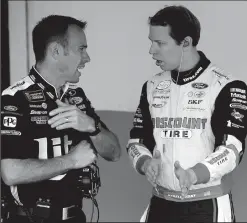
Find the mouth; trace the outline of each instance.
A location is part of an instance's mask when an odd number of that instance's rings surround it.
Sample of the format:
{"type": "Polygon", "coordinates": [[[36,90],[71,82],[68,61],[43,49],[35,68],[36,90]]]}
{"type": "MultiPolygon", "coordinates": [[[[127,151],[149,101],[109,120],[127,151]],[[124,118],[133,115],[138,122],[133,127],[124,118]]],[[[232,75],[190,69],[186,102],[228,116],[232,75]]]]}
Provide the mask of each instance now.
{"type": "Polygon", "coordinates": [[[156,60],[156,65],[159,66],[163,65],[163,61],[159,60],[156,60]]]}
{"type": "Polygon", "coordinates": [[[85,66],[84,64],[83,66],[80,66],[76,69],[81,73],[83,69],[85,66]]]}

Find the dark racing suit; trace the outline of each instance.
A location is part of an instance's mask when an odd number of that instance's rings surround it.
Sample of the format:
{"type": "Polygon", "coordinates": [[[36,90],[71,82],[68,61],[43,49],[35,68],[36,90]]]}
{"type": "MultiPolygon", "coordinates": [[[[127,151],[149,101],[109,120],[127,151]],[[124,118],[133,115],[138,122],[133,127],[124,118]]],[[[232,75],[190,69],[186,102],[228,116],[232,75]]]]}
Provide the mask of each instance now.
{"type": "MultiPolygon", "coordinates": [[[[88,134],[79,132],[72,129],[68,129],[59,131],[51,127],[47,122],[49,118],[49,112],[57,107],[55,100],[58,98],[56,89],[42,78],[34,68],[32,68],[29,75],[3,91],[2,96],[1,116],[2,122],[1,135],[2,147],[2,159],[27,159],[31,158],[36,159],[48,159],[67,154],[70,149],[82,140],[87,140],[91,142],[88,134]]],[[[77,189],[77,177],[76,170],[71,170],[66,173],[44,181],[33,183],[11,186],[11,192],[16,201],[21,205],[28,208],[35,207],[39,198],[50,200],[52,207],[64,208],[76,205],[81,208],[82,200],[82,196],[81,191],[77,189]]],[[[95,119],[99,119],[82,89],[77,87],[65,84],[60,100],[65,101],[66,98],[70,104],[75,105],[83,112],[95,119]]],[[[101,122],[102,126],[107,127],[101,122]]]]}
{"type": "MultiPolygon", "coordinates": [[[[188,209],[185,215],[189,215],[194,207],[201,205],[205,207],[208,221],[233,221],[232,208],[230,201],[231,179],[230,175],[233,169],[238,165],[242,158],[245,146],[247,115],[247,87],[245,83],[235,79],[210,62],[200,51],[200,60],[194,69],[180,73],[178,77],[177,71],[158,73],[143,85],[140,102],[134,117],[134,125],[130,133],[130,139],[127,146],[128,153],[136,170],[142,174],[141,167],[146,157],[152,157],[153,151],[158,149],[161,153],[162,167],[157,181],[158,187],[154,189],[150,207],[147,211],[149,217],[143,216],[142,220],[146,219],[150,221],[156,220],[153,213],[159,213],[164,215],[163,220],[167,219],[165,213],[172,214],[172,203],[188,209]],[[192,185],[188,195],[182,200],[179,182],[174,173],[174,161],[179,161],[183,169],[192,168],[198,179],[196,185],[192,185]],[[158,203],[163,204],[158,212],[154,210],[158,203]],[[213,216],[217,208],[219,214],[213,216]]],[[[177,211],[170,220],[173,221],[179,215],[177,211]]],[[[176,219],[182,222],[184,218],[176,219]]],[[[190,218],[189,222],[194,222],[190,218]]]]}

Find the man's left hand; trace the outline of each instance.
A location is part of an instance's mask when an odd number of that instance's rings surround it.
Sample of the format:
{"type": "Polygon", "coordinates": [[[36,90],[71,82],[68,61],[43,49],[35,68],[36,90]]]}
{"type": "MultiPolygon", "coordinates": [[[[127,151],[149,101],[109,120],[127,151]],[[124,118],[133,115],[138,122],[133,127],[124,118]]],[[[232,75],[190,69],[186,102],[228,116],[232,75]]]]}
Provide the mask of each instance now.
{"type": "Polygon", "coordinates": [[[56,100],[58,107],[50,112],[49,115],[54,117],[48,120],[48,125],[49,123],[52,128],[56,128],[58,130],[66,129],[71,128],[75,129],[81,132],[93,132],[95,129],[95,124],[94,119],[84,113],[78,108],[74,105],[71,105],[67,103],[63,103],[62,101],[58,100],[56,100]]]}
{"type": "Polygon", "coordinates": [[[174,164],[175,170],[175,174],[177,178],[179,181],[180,186],[182,195],[182,199],[184,199],[188,194],[189,190],[192,185],[196,183],[197,179],[197,178],[193,170],[192,169],[188,169],[186,170],[181,167],[179,162],[177,160],[174,164]]]}

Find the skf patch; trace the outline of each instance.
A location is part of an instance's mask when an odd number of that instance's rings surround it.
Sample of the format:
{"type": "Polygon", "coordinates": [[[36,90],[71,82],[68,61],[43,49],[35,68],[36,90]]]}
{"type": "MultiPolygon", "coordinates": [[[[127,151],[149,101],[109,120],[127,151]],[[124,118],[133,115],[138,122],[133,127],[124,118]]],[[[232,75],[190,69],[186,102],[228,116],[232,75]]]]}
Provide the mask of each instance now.
{"type": "Polygon", "coordinates": [[[45,96],[43,92],[43,90],[38,90],[36,91],[32,91],[26,92],[24,93],[27,99],[31,102],[38,102],[45,101],[45,96]]]}

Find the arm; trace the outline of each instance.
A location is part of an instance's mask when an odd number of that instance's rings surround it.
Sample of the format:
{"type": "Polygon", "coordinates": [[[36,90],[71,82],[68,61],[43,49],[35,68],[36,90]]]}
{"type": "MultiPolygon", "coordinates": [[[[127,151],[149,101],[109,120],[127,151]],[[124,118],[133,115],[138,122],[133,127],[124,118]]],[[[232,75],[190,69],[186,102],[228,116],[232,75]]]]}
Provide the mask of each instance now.
{"type": "Polygon", "coordinates": [[[91,102],[87,98],[84,92],[81,88],[76,88],[76,98],[82,99],[78,102],[74,103],[72,98],[65,99],[68,103],[64,103],[58,100],[57,101],[58,107],[49,113],[52,117],[48,122],[52,128],[56,128],[58,130],[67,129],[71,128],[77,131],[79,139],[88,136],[88,140],[91,141],[99,155],[105,159],[109,161],[115,161],[119,160],[121,154],[121,150],[118,139],[107,127],[100,119],[100,117],[96,114],[94,109],[91,105],[91,102]],[[90,134],[95,132],[97,122],[100,131],[95,134],[90,134]]]}
{"type": "Polygon", "coordinates": [[[98,126],[100,131],[97,135],[93,136],[90,136],[90,138],[95,148],[101,157],[108,161],[117,161],[120,159],[121,153],[121,149],[118,138],[117,137],[114,133],[110,131],[106,125],[101,121],[99,116],[96,113],[90,102],[86,96],[82,89],[80,89],[85,99],[86,108],[87,108],[86,114],[94,119],[93,124],[92,130],[89,132],[89,136],[91,131],[92,133],[96,130],[95,126],[95,122],[99,123],[98,126]]]}
{"type": "Polygon", "coordinates": [[[108,130],[104,124],[105,123],[100,122],[99,125],[100,132],[95,136],[90,136],[91,140],[100,156],[104,158],[105,160],[110,161],[117,161],[120,159],[121,153],[121,148],[119,144],[118,138],[110,131],[108,130]]]}
{"type": "Polygon", "coordinates": [[[5,159],[1,160],[1,168],[2,178],[5,183],[10,186],[14,185],[30,183],[36,182],[49,179],[56,176],[67,172],[68,170],[73,169],[73,162],[72,162],[64,156],[62,157],[58,157],[51,159],[44,160],[38,159],[5,159]]]}
{"type": "Polygon", "coordinates": [[[81,168],[92,162],[95,156],[90,144],[84,141],[81,142],[71,149],[67,155],[45,160],[41,159],[37,159],[38,155],[38,150],[36,142],[30,137],[27,131],[30,127],[28,124],[30,117],[26,115],[25,107],[29,104],[25,104],[26,100],[23,100],[23,96],[21,93],[15,97],[7,95],[2,96],[1,117],[1,123],[3,123],[1,130],[1,171],[4,182],[8,185],[14,185],[45,180],[66,172],[71,169],[81,168]]]}
{"type": "Polygon", "coordinates": [[[70,170],[84,167],[92,163],[96,157],[91,146],[91,144],[86,141],[82,141],[70,150],[68,154],[61,156],[49,159],[23,159],[9,158],[5,158],[1,160],[1,167],[2,177],[4,181],[7,185],[13,185],[31,183],[50,179],[54,177],[61,178],[60,174],[63,174],[70,170]]]}
{"type": "Polygon", "coordinates": [[[133,127],[130,132],[130,138],[127,145],[127,151],[135,170],[141,174],[144,174],[144,170],[147,164],[152,158],[152,154],[155,144],[153,133],[153,126],[149,109],[149,105],[147,99],[147,82],[143,85],[139,105],[134,116],[133,127]]]}
{"type": "Polygon", "coordinates": [[[247,87],[245,83],[240,81],[233,81],[225,86],[221,91],[218,96],[215,103],[215,108],[212,117],[211,123],[212,127],[215,137],[215,151],[211,154],[204,160],[190,169],[194,171],[196,176],[197,180],[196,184],[205,183],[213,180],[218,179],[234,170],[239,164],[242,158],[244,152],[245,146],[245,141],[247,125],[247,87]]]}

